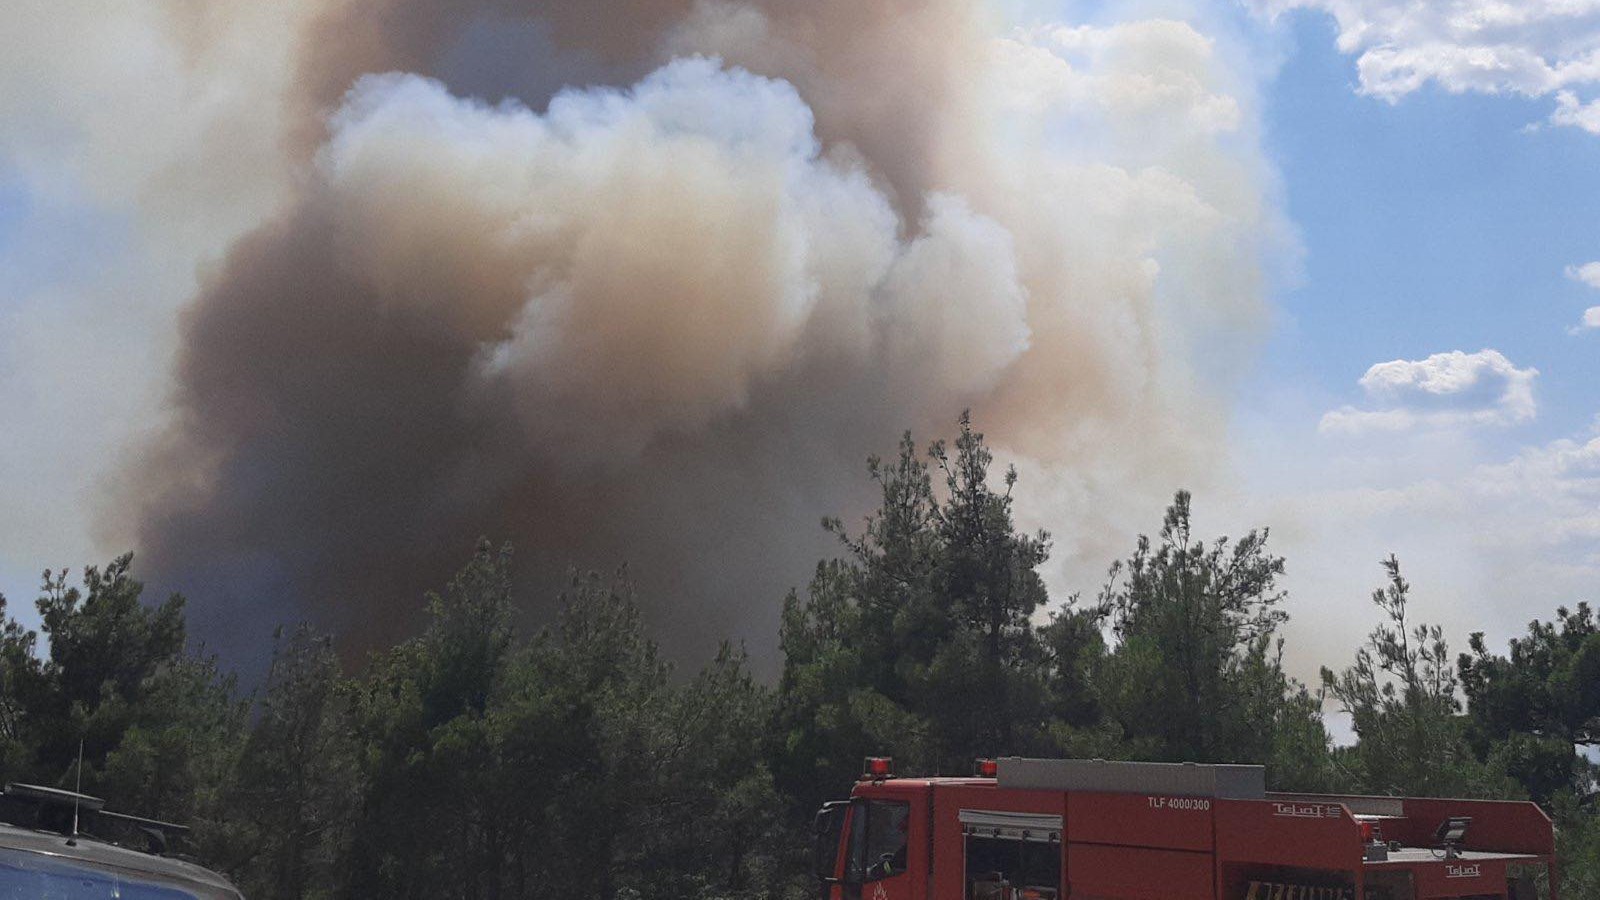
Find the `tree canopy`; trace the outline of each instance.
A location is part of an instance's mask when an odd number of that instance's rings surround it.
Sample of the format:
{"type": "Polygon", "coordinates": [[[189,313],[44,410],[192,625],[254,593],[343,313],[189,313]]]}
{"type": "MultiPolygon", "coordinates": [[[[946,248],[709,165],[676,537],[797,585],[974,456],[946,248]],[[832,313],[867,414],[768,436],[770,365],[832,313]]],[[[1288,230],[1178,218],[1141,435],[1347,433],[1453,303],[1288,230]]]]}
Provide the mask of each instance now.
{"type": "Polygon", "coordinates": [[[1009,754],[1263,763],[1275,789],[1532,797],[1559,819],[1568,890],[1600,891],[1600,821],[1595,814],[1596,769],[1579,751],[1600,744],[1600,624],[1587,604],[1561,609],[1498,652],[1480,632],[1453,658],[1442,628],[1412,621],[1412,590],[1394,556],[1382,561],[1383,584],[1370,596],[1378,624],[1343,668],[1325,668],[1314,690],[1284,670],[1287,560],[1273,552],[1265,526],[1234,539],[1197,533],[1192,495],[1179,490],[1151,536],[1140,536],[1090,596],[1053,594],[1043,575],[1052,538],[1017,527],[1013,496],[1024,488],[1014,468],[1002,468],[967,415],[952,440],[920,446],[908,433],[892,457],[870,459],[865,470],[878,502],[858,528],[826,519],[841,548],[781,604],[781,671],[772,685],[756,678],[742,648],[729,644],[699,668],[679,670],[655,646],[626,570],[571,573],[554,619],[535,632],[515,626],[526,600],[513,573],[511,549],[483,542],[440,591],[420,593],[427,624],[418,634],[365,660],[340,660],[328,638],[302,626],[279,629],[266,679],[248,692],[187,641],[184,598],[148,599],[127,555],[82,573],[44,572],[36,634],[0,611],[0,778],[70,786],[81,772],[84,788],[125,809],[194,824],[193,853],[232,874],[253,898],[784,898],[813,897],[803,858],[810,813],[848,790],[864,755],[893,754],[901,771],[967,774],[974,758],[1009,754]],[[1324,708],[1349,715],[1356,742],[1335,747],[1322,721],[1324,708]]]}

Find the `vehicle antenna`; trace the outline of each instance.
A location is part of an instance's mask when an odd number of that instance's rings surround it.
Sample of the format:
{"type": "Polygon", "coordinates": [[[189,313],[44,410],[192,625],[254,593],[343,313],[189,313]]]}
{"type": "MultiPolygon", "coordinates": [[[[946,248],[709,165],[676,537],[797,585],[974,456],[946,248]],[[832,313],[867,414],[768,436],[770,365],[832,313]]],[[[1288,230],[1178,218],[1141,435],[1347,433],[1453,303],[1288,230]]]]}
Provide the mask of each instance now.
{"type": "Polygon", "coordinates": [[[81,736],[77,762],[76,782],[74,798],[73,819],[71,835],[67,842],[69,846],[75,846],[79,828],[79,809],[81,801],[82,773],[82,767],[84,742],[81,736]]]}

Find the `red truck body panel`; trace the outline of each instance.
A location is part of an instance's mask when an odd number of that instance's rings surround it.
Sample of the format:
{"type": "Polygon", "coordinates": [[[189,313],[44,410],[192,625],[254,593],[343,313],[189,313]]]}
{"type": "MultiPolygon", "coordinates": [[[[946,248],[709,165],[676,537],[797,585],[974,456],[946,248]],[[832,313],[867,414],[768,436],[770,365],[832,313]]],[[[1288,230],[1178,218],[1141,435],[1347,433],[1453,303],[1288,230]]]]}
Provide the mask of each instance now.
{"type": "Polygon", "coordinates": [[[1548,817],[1532,803],[1432,799],[1295,796],[1224,785],[1207,797],[1204,789],[1172,790],[1174,767],[1138,769],[1141,764],[1084,764],[1115,767],[1116,790],[1058,789],[1008,777],[1004,759],[999,778],[864,779],[855,786],[836,862],[821,895],[826,900],[1369,900],[1556,900],[1554,830],[1548,817]],[[1434,834],[1445,819],[1463,816],[1472,819],[1464,838],[1447,849],[1435,846],[1434,834]],[[1137,790],[1146,771],[1157,790],[1137,790]],[[856,833],[871,818],[870,832],[856,833]]]}

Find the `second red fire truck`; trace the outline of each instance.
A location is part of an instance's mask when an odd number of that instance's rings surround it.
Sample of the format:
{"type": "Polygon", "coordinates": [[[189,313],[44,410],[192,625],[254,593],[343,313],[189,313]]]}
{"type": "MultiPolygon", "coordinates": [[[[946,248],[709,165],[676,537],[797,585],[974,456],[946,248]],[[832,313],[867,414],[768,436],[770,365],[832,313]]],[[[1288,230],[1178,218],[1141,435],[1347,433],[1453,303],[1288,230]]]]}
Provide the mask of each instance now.
{"type": "Polygon", "coordinates": [[[1533,803],[1412,798],[1297,795],[1266,792],[1262,767],[1010,758],[979,762],[978,778],[895,778],[887,759],[873,758],[848,800],[828,804],[817,814],[817,868],[824,900],[1436,900],[1556,900],[1554,828],[1549,818],[1533,803]]]}

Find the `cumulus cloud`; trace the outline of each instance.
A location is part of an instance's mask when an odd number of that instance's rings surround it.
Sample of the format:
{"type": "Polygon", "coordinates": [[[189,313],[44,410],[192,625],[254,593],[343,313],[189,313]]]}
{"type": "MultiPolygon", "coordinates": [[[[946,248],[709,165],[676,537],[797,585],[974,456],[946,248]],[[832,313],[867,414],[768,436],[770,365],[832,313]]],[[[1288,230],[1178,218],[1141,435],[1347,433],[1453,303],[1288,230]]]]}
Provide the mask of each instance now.
{"type": "MultiPolygon", "coordinates": [[[[1565,270],[1566,277],[1594,288],[1600,289],[1600,262],[1589,262],[1579,265],[1568,265],[1565,270]]],[[[1570,334],[1577,335],[1587,331],[1600,329],[1600,306],[1588,308],[1582,315],[1578,324],[1569,329],[1570,334]]]]}
{"type": "Polygon", "coordinates": [[[1515,503],[1530,499],[1553,511],[1549,525],[1533,538],[1538,541],[1567,544],[1600,540],[1600,420],[1586,434],[1577,438],[1563,438],[1543,446],[1525,449],[1507,463],[1480,467],[1472,480],[1475,491],[1486,499],[1515,503]]]}
{"type": "Polygon", "coordinates": [[[1550,121],[1557,125],[1577,127],[1592,134],[1600,134],[1600,99],[1582,102],[1575,93],[1569,90],[1563,90],[1556,94],[1557,107],[1550,116],[1550,121]]]}
{"type": "Polygon", "coordinates": [[[1517,94],[1530,97],[1556,96],[1557,105],[1549,121],[1600,133],[1600,114],[1593,99],[1585,103],[1579,94],[1600,89],[1600,3],[1593,0],[1532,0],[1510,3],[1499,0],[1460,0],[1448,3],[1422,3],[1409,0],[1248,0],[1256,9],[1274,14],[1291,9],[1315,9],[1333,16],[1339,28],[1338,45],[1342,52],[1356,56],[1361,92],[1393,102],[1431,83],[1453,93],[1517,94]]]}
{"type": "Polygon", "coordinates": [[[1566,277],[1595,288],[1600,288],[1600,262],[1590,262],[1579,265],[1570,265],[1566,267],[1565,272],[1566,277]]]}
{"type": "Polygon", "coordinates": [[[1006,99],[1021,112],[1034,113],[1073,108],[1115,112],[1121,116],[1159,116],[1168,126],[1181,121],[1203,134],[1236,131],[1244,120],[1238,99],[1216,84],[1215,42],[1188,23],[1174,20],[1149,20],[1102,27],[1053,25],[1019,30],[997,42],[1006,99]]]}
{"type": "MultiPolygon", "coordinates": [[[[1427,473],[1401,473],[1393,484],[1338,488],[1323,494],[1319,500],[1336,502],[1343,514],[1356,519],[1402,516],[1431,516],[1466,535],[1474,543],[1532,561],[1535,566],[1565,565],[1600,568],[1600,559],[1593,556],[1594,541],[1600,538],[1600,419],[1581,434],[1521,448],[1508,458],[1461,462],[1427,473]],[[1553,548],[1562,552],[1539,552],[1553,548]]],[[[1428,459],[1437,461],[1437,455],[1424,454],[1428,459]]]]}
{"type": "Polygon", "coordinates": [[[1417,427],[1506,426],[1530,421],[1538,414],[1533,388],[1539,371],[1533,368],[1519,368],[1498,351],[1487,349],[1473,353],[1458,351],[1436,354],[1420,361],[1398,360],[1372,365],[1358,382],[1374,406],[1365,409],[1348,406],[1324,414],[1319,427],[1323,433],[1354,434],[1375,431],[1399,431],[1417,427]]]}

